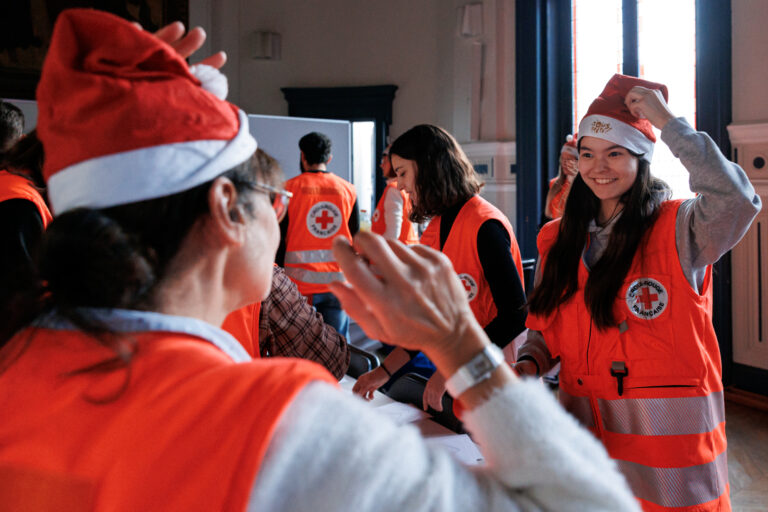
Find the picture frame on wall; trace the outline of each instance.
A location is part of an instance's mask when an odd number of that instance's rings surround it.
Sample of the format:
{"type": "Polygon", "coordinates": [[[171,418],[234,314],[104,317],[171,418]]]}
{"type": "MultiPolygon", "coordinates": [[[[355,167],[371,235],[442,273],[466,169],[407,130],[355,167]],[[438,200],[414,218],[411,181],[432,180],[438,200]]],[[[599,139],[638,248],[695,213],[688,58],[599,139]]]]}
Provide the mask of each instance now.
{"type": "Polygon", "coordinates": [[[40,72],[49,44],[53,26],[57,17],[64,9],[76,7],[89,8],[110,12],[131,21],[139,22],[146,30],[153,31],[173,21],[182,21],[187,27],[189,18],[188,0],[13,0],[0,2],[0,98],[34,99],[36,87],[40,77],[40,72]]]}

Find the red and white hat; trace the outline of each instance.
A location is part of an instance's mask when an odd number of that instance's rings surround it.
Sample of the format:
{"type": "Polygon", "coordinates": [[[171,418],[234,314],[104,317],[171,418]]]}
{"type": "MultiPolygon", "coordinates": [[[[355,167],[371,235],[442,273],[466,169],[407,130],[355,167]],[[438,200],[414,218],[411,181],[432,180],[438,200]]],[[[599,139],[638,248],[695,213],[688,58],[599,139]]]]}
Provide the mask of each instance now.
{"type": "MultiPolygon", "coordinates": [[[[107,13],[85,9],[72,9],[61,12],[57,20],[37,91],[39,115],[37,129],[45,151],[44,174],[53,211],[58,214],[80,207],[103,208],[171,195],[200,185],[250,158],[256,149],[256,140],[249,134],[247,116],[236,107],[206,90],[181,56],[169,45],[125,20],[107,13]]],[[[222,75],[207,79],[221,89],[222,75]]]]}
{"type": "Polygon", "coordinates": [[[578,158],[578,154],[577,143],[578,135],[570,134],[566,136],[566,141],[563,145],[561,149],[561,154],[566,153],[578,158]]]}
{"type": "Polygon", "coordinates": [[[665,85],[644,80],[634,77],[619,74],[615,74],[608,82],[599,97],[592,102],[585,116],[581,121],[578,128],[579,140],[585,136],[590,136],[613,142],[626,148],[635,153],[642,155],[650,163],[656,138],[653,132],[653,125],[646,119],[640,119],[631,114],[624,102],[626,96],[634,86],[641,86],[650,89],[660,90],[666,102],[668,98],[668,92],[665,85]]]}

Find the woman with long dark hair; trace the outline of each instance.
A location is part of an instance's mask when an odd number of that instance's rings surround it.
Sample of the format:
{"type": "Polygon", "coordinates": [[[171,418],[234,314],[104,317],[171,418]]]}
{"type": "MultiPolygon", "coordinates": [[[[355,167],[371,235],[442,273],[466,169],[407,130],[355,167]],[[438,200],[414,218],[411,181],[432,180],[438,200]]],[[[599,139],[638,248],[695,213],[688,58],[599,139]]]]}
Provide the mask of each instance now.
{"type": "Polygon", "coordinates": [[[537,238],[541,260],[530,302],[528,339],[518,353],[517,372],[534,375],[545,373],[557,359],[560,363],[560,402],[601,440],[620,466],[644,510],[707,511],[729,510],[725,430],[720,356],[712,322],[712,265],[741,239],[762,206],[742,169],[725,158],[708,135],[693,130],[683,118],[675,118],[666,103],[666,86],[616,74],[591,106],[579,127],[579,175],[575,178],[562,219],[545,224],[537,238]],[[691,200],[670,200],[670,187],[649,172],[655,138],[652,125],[661,130],[661,136],[690,172],[691,189],[699,194],[691,200]]]}
{"type": "MultiPolygon", "coordinates": [[[[503,213],[479,195],[482,186],[472,165],[455,139],[442,128],[427,124],[413,127],[395,140],[390,149],[390,157],[399,188],[408,193],[411,201],[411,221],[416,222],[430,221],[420,240],[421,244],[443,252],[449,257],[466,290],[474,315],[493,343],[501,349],[523,331],[525,319],[521,256],[511,224],[503,213]]],[[[387,382],[413,355],[396,349],[388,355],[381,366],[359,378],[354,391],[369,398],[373,391],[387,382]]],[[[435,372],[428,381],[424,394],[423,407],[442,411],[442,401],[447,377],[435,372]]]]}

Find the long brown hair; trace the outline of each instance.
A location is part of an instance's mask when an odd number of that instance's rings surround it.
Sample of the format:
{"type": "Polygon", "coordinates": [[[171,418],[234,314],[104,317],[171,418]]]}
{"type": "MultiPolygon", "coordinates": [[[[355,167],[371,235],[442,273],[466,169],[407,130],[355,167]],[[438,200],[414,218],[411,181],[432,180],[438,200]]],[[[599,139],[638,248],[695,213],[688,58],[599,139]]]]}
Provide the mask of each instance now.
{"type": "MultiPolygon", "coordinates": [[[[613,228],[605,251],[591,269],[584,290],[585,302],[596,326],[601,329],[615,325],[613,305],[644,235],[656,220],[661,203],[670,198],[671,190],[665,182],[651,175],[648,161],[633,153],[639,160],[637,175],[632,186],[621,198],[624,208],[613,228]]],[[[586,246],[590,221],[597,218],[601,203],[578,174],[573,183],[559,227],[557,238],[548,253],[541,280],[529,297],[529,308],[532,313],[544,315],[549,314],[575,294],[578,289],[578,272],[583,250],[586,246]]]]}
{"type": "Polygon", "coordinates": [[[425,124],[415,126],[404,133],[392,143],[389,154],[395,154],[404,159],[415,161],[417,168],[415,183],[415,192],[416,196],[409,220],[415,222],[423,222],[433,216],[440,215],[453,205],[465,202],[480,191],[482,184],[475,173],[474,168],[456,140],[445,129],[432,125],[425,124]]]}

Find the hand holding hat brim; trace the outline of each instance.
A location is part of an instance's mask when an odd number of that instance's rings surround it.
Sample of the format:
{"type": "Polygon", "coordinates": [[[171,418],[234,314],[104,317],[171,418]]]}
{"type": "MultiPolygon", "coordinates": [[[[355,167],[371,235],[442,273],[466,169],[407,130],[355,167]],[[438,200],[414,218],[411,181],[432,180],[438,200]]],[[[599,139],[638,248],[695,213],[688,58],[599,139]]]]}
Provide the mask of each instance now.
{"type": "Polygon", "coordinates": [[[667,122],[675,117],[669,108],[660,90],[646,88],[641,86],[634,86],[627,94],[625,98],[625,104],[631,113],[636,117],[640,119],[646,119],[650,122],[658,129],[663,129],[667,122]]]}

